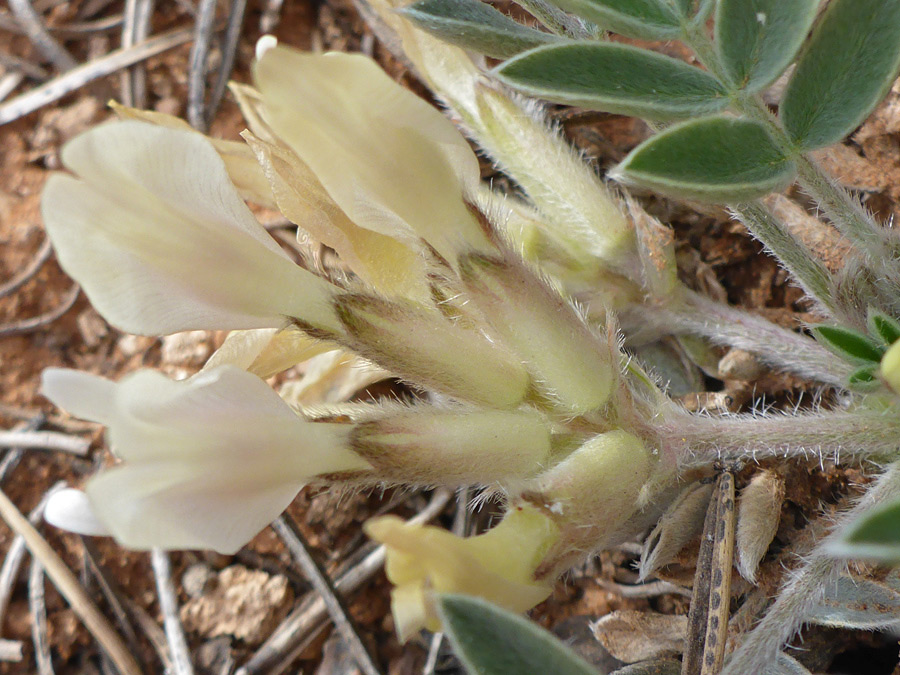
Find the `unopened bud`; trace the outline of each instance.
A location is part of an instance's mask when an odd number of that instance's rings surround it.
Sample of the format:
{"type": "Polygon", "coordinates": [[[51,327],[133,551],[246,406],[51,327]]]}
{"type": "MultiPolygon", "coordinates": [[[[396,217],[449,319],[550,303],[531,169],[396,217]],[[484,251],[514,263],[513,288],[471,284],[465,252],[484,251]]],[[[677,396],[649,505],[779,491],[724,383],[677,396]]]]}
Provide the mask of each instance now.
{"type": "Polygon", "coordinates": [[[601,407],[609,398],[613,386],[614,372],[609,346],[592,332],[571,305],[520,264],[510,261],[471,253],[460,260],[461,273],[471,300],[502,342],[523,359],[539,387],[568,413],[577,414],[601,407]]]}
{"type": "Polygon", "coordinates": [[[900,394],[900,340],[897,340],[887,351],[882,357],[880,370],[882,376],[890,387],[894,392],[900,394]]]}
{"type": "Polygon", "coordinates": [[[525,397],[529,388],[529,379],[525,370],[514,358],[473,329],[467,329],[452,322],[437,311],[410,302],[388,301],[366,295],[345,295],[337,298],[336,309],[338,316],[354,339],[353,345],[356,350],[394,372],[427,387],[464,400],[496,408],[515,408],[525,397]]]}
{"type": "Polygon", "coordinates": [[[482,484],[532,476],[540,470],[551,450],[550,430],[541,416],[533,412],[480,411],[464,412],[446,411],[424,412],[415,408],[406,412],[359,424],[354,429],[351,439],[352,449],[373,465],[375,472],[389,480],[449,485],[482,484]]]}
{"type": "Polygon", "coordinates": [[[525,500],[543,508],[553,514],[562,531],[562,538],[555,551],[559,558],[549,562],[546,572],[567,567],[586,552],[598,549],[607,544],[609,537],[633,515],[637,508],[637,501],[641,488],[648,479],[652,468],[651,455],[640,439],[626,431],[616,430],[596,436],[580,447],[564,460],[536,480],[536,488],[521,495],[525,500]]]}

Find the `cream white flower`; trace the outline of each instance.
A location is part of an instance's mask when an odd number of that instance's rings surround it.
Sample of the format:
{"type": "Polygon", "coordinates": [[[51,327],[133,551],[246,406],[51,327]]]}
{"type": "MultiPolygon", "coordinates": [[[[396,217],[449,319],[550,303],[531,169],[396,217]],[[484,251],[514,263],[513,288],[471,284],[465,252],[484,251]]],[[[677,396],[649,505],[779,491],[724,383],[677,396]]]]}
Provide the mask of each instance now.
{"type": "MultiPolygon", "coordinates": [[[[186,381],[173,381],[154,371],[139,371],[116,383],[78,371],[55,369],[43,371],[43,394],[74,415],[108,425],[109,443],[122,463],[105,470],[88,482],[86,492],[95,517],[120,543],[131,548],[210,548],[227,554],[236,551],[285,509],[305,482],[318,475],[368,470],[370,465],[348,449],[349,426],[315,423],[302,419],[259,378],[232,366],[224,366],[201,373],[186,381]]],[[[71,521],[75,523],[82,507],[76,504],[71,521]]]]}
{"type": "Polygon", "coordinates": [[[329,304],[332,292],[330,284],[293,263],[254,218],[229,179],[223,161],[208,140],[196,133],[134,121],[105,124],[81,135],[63,147],[62,162],[76,177],[58,173],[49,179],[42,200],[44,222],[63,268],[81,284],[97,310],[118,328],[141,334],[163,334],[192,329],[224,329],[280,327],[292,316],[320,329],[340,330],[329,304]]]}
{"type": "Polygon", "coordinates": [[[491,250],[489,240],[465,203],[465,197],[474,194],[480,178],[477,159],[465,140],[450,122],[434,108],[390,79],[373,60],[360,55],[329,53],[321,56],[280,47],[264,49],[254,69],[255,82],[261,94],[261,110],[270,129],[306,163],[342,211],[357,225],[405,242],[421,238],[451,263],[462,250],[491,250]]]}

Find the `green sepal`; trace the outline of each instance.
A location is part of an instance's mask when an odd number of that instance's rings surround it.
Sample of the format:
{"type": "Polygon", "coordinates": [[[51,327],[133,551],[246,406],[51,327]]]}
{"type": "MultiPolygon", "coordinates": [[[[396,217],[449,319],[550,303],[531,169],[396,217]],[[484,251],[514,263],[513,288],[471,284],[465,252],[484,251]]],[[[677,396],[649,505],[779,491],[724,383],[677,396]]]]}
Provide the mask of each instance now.
{"type": "Polygon", "coordinates": [[[483,675],[599,675],[593,667],[571,651],[549,632],[520,616],[491,604],[482,599],[460,595],[449,594],[439,596],[438,602],[444,628],[457,654],[469,673],[483,675]]]}
{"type": "Polygon", "coordinates": [[[593,42],[578,42],[541,47],[521,54],[498,67],[494,72],[501,81],[529,95],[555,102],[659,121],[687,118],[717,112],[725,108],[729,101],[724,87],[711,74],[673,58],[629,45],[593,42]]]}
{"type": "Polygon", "coordinates": [[[841,140],[861,123],[888,91],[900,68],[900,0],[832,0],[819,20],[791,78],[780,106],[780,114],[787,132],[797,145],[805,151],[826,146],[841,140]]]}
{"type": "Polygon", "coordinates": [[[760,90],[772,82],[787,68],[798,52],[816,15],[818,0],[720,0],[716,13],[715,30],[716,46],[723,66],[735,85],[751,92],[760,90]]]}
{"type": "Polygon", "coordinates": [[[900,322],[893,318],[883,313],[877,311],[870,308],[867,317],[867,325],[870,336],[879,340],[886,346],[890,346],[895,342],[900,339],[900,322]]]}
{"type": "Polygon", "coordinates": [[[550,0],[552,4],[598,25],[603,28],[627,37],[649,39],[674,39],[681,35],[681,19],[679,12],[682,2],[677,9],[664,0],[550,0]]]}
{"type": "Polygon", "coordinates": [[[850,362],[865,365],[878,365],[884,352],[873,340],[853,330],[837,326],[819,325],[811,329],[813,336],[825,347],[837,355],[850,362]]]}
{"type": "Polygon", "coordinates": [[[640,185],[674,197],[721,203],[746,201],[782,188],[791,182],[795,172],[794,163],[781,152],[762,125],[754,121],[724,117],[711,117],[678,124],[637,146],[609,175],[622,183],[640,185]]]}
{"type": "Polygon", "coordinates": [[[556,42],[565,42],[564,38],[536,30],[518,23],[480,0],[421,0],[402,9],[401,13],[419,27],[446,42],[496,58],[506,58],[535,47],[556,42]]]}

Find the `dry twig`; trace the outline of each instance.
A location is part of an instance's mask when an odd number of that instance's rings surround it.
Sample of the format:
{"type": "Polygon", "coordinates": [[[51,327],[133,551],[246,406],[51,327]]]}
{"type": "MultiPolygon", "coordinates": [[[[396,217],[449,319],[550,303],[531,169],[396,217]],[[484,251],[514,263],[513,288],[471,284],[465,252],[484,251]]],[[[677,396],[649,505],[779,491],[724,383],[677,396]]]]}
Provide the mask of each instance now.
{"type": "MultiPolygon", "coordinates": [[[[326,623],[327,610],[324,600],[314,592],[306,595],[246,664],[237,670],[235,675],[256,675],[262,673],[277,675],[289,664],[294,654],[298,653],[326,623]]],[[[370,579],[383,567],[386,553],[384,546],[379,546],[357,564],[339,576],[334,583],[335,590],[343,596],[353,592],[370,579]]],[[[451,492],[444,488],[435,491],[429,504],[409,522],[425,523],[436,517],[450,500],[451,492]]]]}
{"type": "Polygon", "coordinates": [[[380,671],[363,643],[358,631],[344,603],[338,595],[326,572],[314,558],[305,539],[293,519],[288,514],[284,514],[273,522],[272,527],[285,544],[294,560],[298,563],[315,590],[324,601],[330,616],[346,646],[364,675],[380,675],[380,671]]]}
{"type": "Polygon", "coordinates": [[[73,285],[56,308],[39,316],[10,323],[0,326],[0,337],[27,333],[48,325],[60,318],[71,309],[77,299],[81,288],[77,285],[73,285]]]}
{"type": "Polygon", "coordinates": [[[211,124],[227,88],[235,60],[242,26],[248,0],[232,0],[224,39],[221,49],[221,60],[218,75],[208,102],[205,119],[207,127],[211,124]]]}
{"type": "Polygon", "coordinates": [[[14,532],[21,535],[32,554],[43,565],[47,575],[114,663],[122,675],[140,675],[140,668],[121,639],[78,582],[76,578],[63,561],[40,534],[17,509],[4,492],[0,491],[0,515],[14,532]]]}
{"type": "Polygon", "coordinates": [[[23,643],[18,640],[0,639],[0,662],[21,662],[23,659],[23,643]]]}
{"type": "Polygon", "coordinates": [[[185,43],[191,39],[191,29],[177,29],[159,35],[131,48],[116,50],[102,57],[77,67],[35,89],[16,97],[0,107],[0,125],[13,121],[63,97],[95,79],[112,74],[123,68],[142,61],[185,43]]]}
{"type": "Polygon", "coordinates": [[[26,449],[46,449],[59,451],[80,456],[86,456],[90,445],[90,441],[58,432],[44,431],[13,430],[11,431],[0,431],[0,447],[12,447],[26,449]]]}
{"type": "MultiPolygon", "coordinates": [[[[26,548],[24,537],[17,534],[8,548],[7,553],[0,568],[0,626],[2,626],[20,570],[25,558],[26,548]]],[[[51,488],[29,514],[28,521],[36,527],[43,519],[43,514],[50,496],[61,488],[65,487],[65,483],[61,482],[51,488]]]]}
{"type": "Polygon", "coordinates": [[[194,40],[191,51],[188,78],[187,120],[196,129],[200,131],[206,131],[207,125],[205,97],[208,60],[215,24],[216,0],[201,0],[194,32],[194,40]]]}
{"type": "Polygon", "coordinates": [[[120,598],[120,591],[117,584],[100,562],[100,554],[90,537],[80,537],[84,553],[85,567],[96,582],[103,596],[111,609],[119,628],[124,635],[133,653],[138,654],[138,639],[120,598]]]}
{"type": "Polygon", "coordinates": [[[25,268],[8,281],[0,286],[0,298],[8,296],[30,280],[39,270],[43,265],[52,256],[52,246],[48,237],[43,242],[35,255],[25,268]]]}
{"type": "Polygon", "coordinates": [[[56,68],[62,72],[68,71],[77,66],[77,62],[67,50],[52,37],[29,0],[8,0],[8,4],[18,22],[23,28],[28,38],[35,46],[56,68]]]}
{"type": "Polygon", "coordinates": [[[32,622],[32,637],[34,645],[34,654],[38,675],[54,675],[48,635],[44,582],[44,571],[38,559],[33,559],[30,565],[28,587],[29,606],[32,622]]]}
{"type": "Polygon", "coordinates": [[[167,553],[161,549],[155,548],[151,550],[151,561],[155,577],[159,602],[164,619],[164,628],[174,668],[175,675],[193,675],[194,671],[189,652],[186,639],[180,619],[176,593],[171,576],[171,564],[167,553]]]}

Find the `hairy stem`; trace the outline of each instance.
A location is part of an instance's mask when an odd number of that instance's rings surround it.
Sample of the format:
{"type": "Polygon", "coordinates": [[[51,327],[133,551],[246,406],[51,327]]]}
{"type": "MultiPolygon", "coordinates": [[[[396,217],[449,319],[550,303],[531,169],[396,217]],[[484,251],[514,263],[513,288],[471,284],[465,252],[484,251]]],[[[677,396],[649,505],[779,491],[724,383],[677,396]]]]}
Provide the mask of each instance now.
{"type": "Polygon", "coordinates": [[[885,413],[860,410],[796,414],[740,415],[721,417],[704,417],[673,409],[653,424],[665,455],[677,457],[677,466],[680,473],[708,467],[716,461],[755,461],[771,458],[801,457],[822,460],[826,458],[839,462],[844,458],[856,461],[888,462],[896,459],[900,450],[900,422],[894,410],[885,413]]]}
{"type": "Polygon", "coordinates": [[[751,233],[773,254],[800,284],[806,293],[817,301],[833,315],[838,312],[833,299],[833,286],[830,273],[805,245],[792,236],[767,208],[757,201],[733,206],[733,211],[748,228],[751,233]]]}
{"type": "Polygon", "coordinates": [[[845,561],[832,558],[827,551],[828,546],[842,528],[855,520],[868,510],[900,494],[900,462],[890,465],[854,508],[838,517],[831,535],[811,552],[800,569],[793,573],[776,596],[776,600],[762,620],[733,654],[722,675],[755,675],[766,671],[766,667],[774,662],[780,649],[802,626],[805,618],[840,576],[846,565],[845,561]]]}
{"type": "Polygon", "coordinates": [[[658,331],[664,334],[692,334],[704,337],[716,344],[733,347],[752,353],[768,366],[799,375],[810,380],[839,387],[844,386],[853,368],[831,354],[812,339],[776,325],[763,318],[739,309],[733,308],[693,292],[686,292],[684,303],[673,303],[663,308],[641,307],[644,324],[652,323],[658,331]]]}

